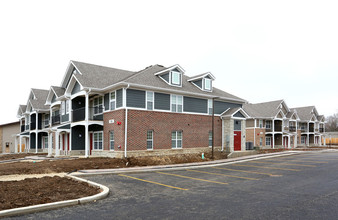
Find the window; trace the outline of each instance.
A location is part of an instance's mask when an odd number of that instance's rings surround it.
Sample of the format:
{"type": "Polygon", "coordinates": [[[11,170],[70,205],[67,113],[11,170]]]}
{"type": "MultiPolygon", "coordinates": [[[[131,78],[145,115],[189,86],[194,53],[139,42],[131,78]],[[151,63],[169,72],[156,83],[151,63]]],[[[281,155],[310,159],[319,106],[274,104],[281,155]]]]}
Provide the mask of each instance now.
{"type": "Polygon", "coordinates": [[[103,150],[103,132],[94,132],[93,136],[94,134],[93,142],[94,150],[103,150]]]}
{"type": "Polygon", "coordinates": [[[266,146],[271,146],[271,137],[266,137],[266,146]]]}
{"type": "Polygon", "coordinates": [[[45,114],[44,117],[44,127],[47,127],[49,124],[49,118],[50,118],[49,114],[45,114]]]}
{"type": "Polygon", "coordinates": [[[148,130],[147,133],[147,150],[152,150],[153,148],[153,130],[148,130]]]}
{"type": "Polygon", "coordinates": [[[110,131],[110,150],[114,150],[114,131],[110,131]]]}
{"type": "Polygon", "coordinates": [[[211,90],[211,79],[205,78],[204,81],[204,89],[207,90],[211,90]]]}
{"type": "Polygon", "coordinates": [[[209,147],[212,147],[213,138],[212,131],[209,131],[209,140],[208,138],[209,142],[209,147]]]}
{"type": "Polygon", "coordinates": [[[213,100],[212,99],[208,99],[208,109],[209,115],[212,115],[213,111],[213,100]]]}
{"type": "Polygon", "coordinates": [[[264,138],[260,137],[260,146],[264,145],[263,144],[263,139],[264,138]]]}
{"type": "Polygon", "coordinates": [[[152,92],[146,92],[146,106],[147,110],[153,110],[154,97],[154,93],[152,92]]]}
{"type": "Polygon", "coordinates": [[[66,109],[66,114],[70,114],[69,113],[70,104],[69,106],[70,100],[66,100],[66,105],[65,103],[66,107],[65,105],[66,109]]]}
{"type": "Polygon", "coordinates": [[[116,91],[110,93],[110,110],[115,110],[116,106],[116,96],[115,92],[116,91]]]}
{"type": "Polygon", "coordinates": [[[94,115],[103,113],[103,97],[101,96],[102,97],[98,97],[94,99],[94,115]]]}
{"type": "Polygon", "coordinates": [[[305,144],[306,142],[306,136],[301,136],[301,144],[305,144]]]}
{"type": "Polygon", "coordinates": [[[65,101],[62,101],[61,106],[61,114],[64,115],[65,113],[65,101]]]}
{"type": "Polygon", "coordinates": [[[266,129],[271,129],[271,127],[272,121],[266,121],[266,129]]]}
{"type": "Polygon", "coordinates": [[[43,139],[43,145],[46,150],[48,147],[48,137],[45,136],[43,139]]]}
{"type": "Polygon", "coordinates": [[[183,97],[179,95],[173,95],[172,94],[171,99],[172,112],[182,112],[183,106],[183,97]]]}
{"type": "Polygon", "coordinates": [[[175,85],[180,85],[181,83],[180,84],[181,73],[176,71],[171,71],[171,83],[175,85]]]}
{"type": "Polygon", "coordinates": [[[263,120],[259,120],[259,128],[263,128],[263,120]]]}
{"type": "Polygon", "coordinates": [[[175,149],[182,148],[182,131],[176,131],[172,132],[172,148],[175,149]]]}

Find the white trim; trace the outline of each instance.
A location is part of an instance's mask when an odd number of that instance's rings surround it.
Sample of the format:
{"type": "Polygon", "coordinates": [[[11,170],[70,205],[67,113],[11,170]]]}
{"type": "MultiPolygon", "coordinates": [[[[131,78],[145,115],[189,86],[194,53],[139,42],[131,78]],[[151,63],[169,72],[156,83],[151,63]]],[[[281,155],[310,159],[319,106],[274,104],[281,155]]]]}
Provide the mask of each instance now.
{"type": "Polygon", "coordinates": [[[109,151],[115,151],[115,135],[114,130],[110,130],[109,133],[109,151]],[[111,134],[113,134],[113,137],[114,145],[112,150],[111,146],[111,134]]]}
{"type": "Polygon", "coordinates": [[[147,150],[153,150],[154,148],[153,143],[154,145],[154,131],[152,130],[147,130],[147,137],[146,135],[147,140],[146,138],[147,142],[146,141],[147,145],[146,148],[147,146],[147,150]],[[148,141],[151,141],[152,144],[151,149],[148,149],[148,141]],[[148,139],[148,132],[151,131],[151,135],[152,133],[151,137],[152,135],[152,139],[148,139]]]}
{"type": "MultiPolygon", "coordinates": [[[[104,132],[102,131],[94,131],[96,132],[92,132],[93,138],[92,143],[93,149],[91,150],[96,151],[103,151],[104,149],[104,132]],[[95,143],[94,145],[95,141],[95,134],[102,134],[102,149],[95,149],[95,143]]],[[[97,142],[100,143],[100,141],[97,142]]],[[[90,138],[89,136],[88,138],[90,138]]]]}
{"type": "Polygon", "coordinates": [[[151,111],[153,111],[155,108],[155,102],[154,98],[155,94],[153,91],[145,91],[146,95],[145,100],[145,109],[151,111]],[[148,93],[151,93],[152,95],[152,100],[149,102],[152,102],[152,109],[148,109],[148,93]]]}
{"type": "Polygon", "coordinates": [[[155,76],[159,75],[168,71],[170,71],[174,69],[178,68],[183,75],[185,72],[185,71],[180,65],[176,64],[177,65],[172,66],[161,71],[154,74],[155,76]]]}
{"type": "Polygon", "coordinates": [[[71,79],[69,81],[67,88],[65,90],[65,94],[63,94],[67,97],[74,97],[72,96],[76,95],[84,90],[85,90],[85,89],[76,77],[75,75],[72,75],[71,79]],[[78,93],[71,95],[73,94],[71,94],[74,87],[76,83],[77,82],[80,86],[80,90],[78,93]]]}
{"type": "Polygon", "coordinates": [[[214,75],[210,72],[206,72],[206,73],[200,76],[191,78],[192,79],[187,80],[188,82],[195,81],[198,79],[205,78],[206,76],[210,76],[211,79],[214,80],[216,79],[214,75]]]}

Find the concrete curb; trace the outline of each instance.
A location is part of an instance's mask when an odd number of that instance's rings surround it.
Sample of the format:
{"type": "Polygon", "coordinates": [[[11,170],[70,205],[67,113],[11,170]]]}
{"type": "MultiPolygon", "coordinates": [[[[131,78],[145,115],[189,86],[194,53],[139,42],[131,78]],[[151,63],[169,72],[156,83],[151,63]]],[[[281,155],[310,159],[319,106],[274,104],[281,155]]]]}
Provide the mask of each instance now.
{"type": "Polygon", "coordinates": [[[54,209],[82,204],[83,204],[101,199],[102,199],[108,196],[109,192],[109,188],[103,185],[90,181],[77,177],[70,175],[65,175],[78,181],[85,182],[93,186],[99,187],[99,188],[103,191],[95,195],[81,198],[77,199],[62,201],[52,203],[42,204],[30,206],[11,209],[0,211],[0,217],[10,217],[8,216],[27,214],[29,213],[38,212],[54,209]]]}
{"type": "Polygon", "coordinates": [[[288,152],[276,153],[262,154],[246,156],[242,157],[228,159],[213,161],[195,163],[179,164],[167,165],[163,165],[147,167],[135,167],[125,168],[98,170],[81,170],[71,175],[76,176],[88,176],[99,175],[112,174],[133,173],[148,172],[161,171],[170,170],[170,171],[190,169],[195,169],[207,167],[220,166],[224,165],[244,162],[254,160],[258,160],[264,158],[271,158],[292,155],[304,153],[304,151],[286,151],[288,152]]]}

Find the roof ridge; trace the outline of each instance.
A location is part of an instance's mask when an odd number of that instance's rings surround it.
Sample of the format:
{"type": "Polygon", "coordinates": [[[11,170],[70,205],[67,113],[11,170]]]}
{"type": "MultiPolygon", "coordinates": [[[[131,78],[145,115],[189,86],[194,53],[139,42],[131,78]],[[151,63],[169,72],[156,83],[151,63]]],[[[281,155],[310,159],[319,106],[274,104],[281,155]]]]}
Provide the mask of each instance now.
{"type": "Polygon", "coordinates": [[[151,68],[155,67],[156,66],[162,67],[168,69],[168,68],[161,65],[155,64],[156,65],[152,65],[147,67],[146,68],[134,73],[133,75],[127,77],[120,81],[120,82],[128,80],[140,74],[145,71],[150,69],[151,68]]]}

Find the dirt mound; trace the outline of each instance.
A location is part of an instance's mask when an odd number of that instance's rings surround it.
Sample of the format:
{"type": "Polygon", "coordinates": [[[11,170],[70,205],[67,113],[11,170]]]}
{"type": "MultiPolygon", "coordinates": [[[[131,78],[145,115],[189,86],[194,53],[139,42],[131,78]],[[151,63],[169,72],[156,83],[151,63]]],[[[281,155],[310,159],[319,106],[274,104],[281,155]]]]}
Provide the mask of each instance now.
{"type": "Polygon", "coordinates": [[[37,153],[39,154],[31,153],[25,153],[21,154],[6,154],[0,155],[0,161],[8,160],[19,159],[24,158],[28,156],[42,156],[42,155],[46,156],[48,154],[44,153],[37,153]]]}
{"type": "Polygon", "coordinates": [[[69,178],[63,178],[55,176],[56,177],[31,178],[20,181],[16,181],[0,182],[0,210],[16,208],[34,205],[54,202],[73,199],[76,199],[88,196],[94,195],[100,192],[99,188],[91,186],[87,183],[83,182],[79,182],[69,178]]]}

